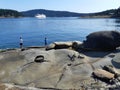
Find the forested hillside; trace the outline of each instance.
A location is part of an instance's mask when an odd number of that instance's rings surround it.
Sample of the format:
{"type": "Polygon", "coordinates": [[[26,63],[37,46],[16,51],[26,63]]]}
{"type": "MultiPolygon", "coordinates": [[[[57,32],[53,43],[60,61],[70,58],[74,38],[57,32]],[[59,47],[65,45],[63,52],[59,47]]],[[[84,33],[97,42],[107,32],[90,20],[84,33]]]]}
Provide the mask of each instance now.
{"type": "Polygon", "coordinates": [[[39,9],[35,9],[33,10],[32,10],[21,12],[24,16],[29,17],[33,17],[37,14],[44,14],[48,17],[77,17],[87,15],[83,13],[78,13],[65,11],[57,11],[51,10],[39,9]]]}
{"type": "Polygon", "coordinates": [[[113,16],[113,17],[118,18],[120,18],[120,6],[115,12],[113,16]]]}
{"type": "Polygon", "coordinates": [[[23,15],[19,12],[15,10],[5,9],[0,9],[0,17],[19,17],[23,15]]]}

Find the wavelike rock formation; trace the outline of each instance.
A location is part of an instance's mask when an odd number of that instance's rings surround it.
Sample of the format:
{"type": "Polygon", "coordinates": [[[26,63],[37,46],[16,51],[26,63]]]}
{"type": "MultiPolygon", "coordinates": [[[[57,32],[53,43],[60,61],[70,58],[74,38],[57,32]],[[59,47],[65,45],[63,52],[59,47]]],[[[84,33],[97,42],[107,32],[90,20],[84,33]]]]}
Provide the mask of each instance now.
{"type": "MultiPolygon", "coordinates": [[[[96,70],[101,68],[101,66],[111,65],[115,66],[112,62],[112,58],[108,56],[111,54],[115,54],[119,52],[116,51],[115,53],[105,52],[85,52],[81,53],[73,50],[67,49],[60,49],[54,50],[54,49],[46,51],[44,48],[36,48],[38,49],[33,48],[29,48],[29,49],[22,51],[18,49],[14,50],[5,51],[0,53],[0,82],[3,83],[1,87],[3,88],[7,86],[6,85],[10,84],[18,90],[24,87],[24,89],[22,90],[29,90],[27,87],[37,88],[35,89],[30,89],[30,90],[49,89],[79,89],[86,88],[90,89],[94,87],[95,88],[101,87],[101,88],[106,84],[104,83],[100,84],[100,86],[95,86],[96,82],[93,77],[91,77],[93,72],[96,70]],[[96,55],[97,56],[92,56],[92,55],[96,55]]],[[[116,68],[118,72],[119,72],[119,68],[116,68]]],[[[113,75],[114,77],[114,74],[110,74],[113,75]]],[[[17,90],[16,89],[12,89],[15,90],[17,90]]]]}

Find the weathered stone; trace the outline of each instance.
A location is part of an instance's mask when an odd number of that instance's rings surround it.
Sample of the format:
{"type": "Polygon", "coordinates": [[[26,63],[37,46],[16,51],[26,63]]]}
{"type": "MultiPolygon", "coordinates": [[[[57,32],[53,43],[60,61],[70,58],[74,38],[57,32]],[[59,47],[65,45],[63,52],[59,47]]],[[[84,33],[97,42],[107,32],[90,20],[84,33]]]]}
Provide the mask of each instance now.
{"type": "Polygon", "coordinates": [[[83,43],[79,41],[73,41],[72,46],[72,48],[76,50],[80,49],[83,43]]]}
{"type": "Polygon", "coordinates": [[[118,55],[117,53],[113,59],[114,62],[120,64],[120,53],[118,53],[118,55]]]}
{"type": "Polygon", "coordinates": [[[109,80],[114,79],[114,74],[111,73],[107,71],[101,69],[97,69],[93,72],[93,76],[94,75],[99,78],[104,79],[108,79],[109,80]]]}
{"type": "Polygon", "coordinates": [[[40,55],[36,57],[34,61],[36,62],[40,62],[40,63],[45,61],[44,58],[44,56],[40,55]]]}
{"type": "Polygon", "coordinates": [[[55,48],[55,44],[53,43],[49,45],[46,47],[46,50],[50,50],[55,48]]]}
{"type": "Polygon", "coordinates": [[[67,48],[72,47],[72,42],[54,42],[55,46],[55,49],[63,49],[67,48]]]}
{"type": "Polygon", "coordinates": [[[120,74],[119,73],[112,65],[106,65],[108,66],[104,66],[103,69],[108,71],[109,72],[114,74],[116,78],[118,78],[116,77],[120,74]]]}
{"type": "MultiPolygon", "coordinates": [[[[43,90],[45,89],[49,89],[53,90],[60,89],[62,90],[67,89],[75,89],[79,90],[81,87],[80,85],[84,84],[84,86],[86,86],[90,87],[91,83],[95,81],[94,80],[92,77],[90,77],[94,69],[96,69],[100,68],[100,65],[109,65],[113,64],[111,62],[112,59],[107,56],[103,58],[102,57],[90,57],[83,53],[80,53],[76,51],[68,49],[61,49],[45,51],[45,48],[29,48],[29,49],[22,51],[19,49],[1,52],[0,55],[0,82],[9,83],[13,83],[15,87],[15,88],[19,88],[23,90],[33,90],[40,90],[35,88],[39,88],[43,90]],[[42,59],[42,63],[38,63],[34,62],[37,60],[37,62],[41,62],[42,59]],[[19,86],[26,86],[24,87],[17,87],[19,86]],[[33,89],[32,89],[29,87],[33,87],[33,89]]],[[[90,52],[86,52],[92,55],[93,53],[90,52]]],[[[101,53],[93,52],[96,54],[100,54],[101,53]]],[[[6,86],[2,86],[3,89],[6,86]]],[[[103,74],[104,77],[108,76],[107,75],[106,76],[103,74]]],[[[108,77],[112,77],[110,79],[113,77],[111,76],[108,77]]]]}
{"type": "Polygon", "coordinates": [[[80,48],[81,44],[82,46],[82,42],[78,41],[70,41],[68,42],[55,42],[51,44],[46,47],[46,50],[57,49],[66,49],[72,47],[73,49],[77,49],[80,48]]]}
{"type": "Polygon", "coordinates": [[[90,75],[92,70],[91,66],[85,63],[84,63],[86,59],[85,60],[77,57],[81,54],[73,50],[65,49],[43,51],[40,49],[27,49],[29,50],[22,51],[16,50],[0,53],[0,82],[5,82],[14,83],[17,85],[28,86],[32,84],[33,85],[38,88],[42,88],[40,87],[47,88],[53,88],[66,89],[75,88],[75,87],[79,89],[80,88],[79,83],[79,82],[85,75],[85,79],[90,75]],[[44,61],[41,63],[37,63],[34,61],[41,62],[43,59],[44,56],[45,63],[44,61]],[[71,61],[71,57],[74,55],[75,56],[74,59],[74,61],[71,61]],[[77,82],[77,84],[75,83],[73,82],[77,82]],[[69,54],[69,58],[68,56],[69,54]],[[41,57],[42,55],[43,57],[41,57]]]}
{"type": "Polygon", "coordinates": [[[23,89],[13,86],[15,85],[9,84],[2,84],[1,82],[0,86],[0,90],[23,90],[23,89]]]}
{"type": "MultiPolygon", "coordinates": [[[[10,83],[0,83],[0,90],[44,90],[45,89],[35,88],[30,86],[28,87],[28,86],[20,86],[20,85],[15,85],[10,83]]],[[[45,90],[46,90],[46,89],[45,90]]]]}
{"type": "Polygon", "coordinates": [[[113,66],[116,68],[120,68],[120,53],[116,54],[114,58],[113,58],[111,62],[112,62],[113,66]]]}
{"type": "Polygon", "coordinates": [[[87,36],[87,40],[83,42],[84,49],[91,50],[105,50],[103,51],[108,50],[114,50],[118,47],[120,46],[120,32],[116,31],[98,31],[100,32],[95,32],[90,34],[87,36]]]}

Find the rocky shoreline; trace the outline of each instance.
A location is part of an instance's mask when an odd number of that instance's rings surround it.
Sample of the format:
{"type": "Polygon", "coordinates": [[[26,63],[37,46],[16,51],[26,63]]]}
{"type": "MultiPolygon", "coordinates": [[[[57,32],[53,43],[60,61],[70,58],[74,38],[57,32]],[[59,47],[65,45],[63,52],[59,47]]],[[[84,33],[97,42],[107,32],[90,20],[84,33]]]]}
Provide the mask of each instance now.
{"type": "MultiPolygon", "coordinates": [[[[106,90],[104,89],[111,90],[119,90],[120,88],[120,47],[118,47],[114,50],[110,50],[110,48],[104,51],[103,48],[99,47],[99,45],[93,48],[91,45],[87,46],[84,46],[84,42],[83,42],[77,41],[73,41],[69,42],[55,42],[47,46],[43,47],[29,47],[21,49],[13,49],[1,50],[0,53],[0,90],[63,90],[67,89],[74,90],[95,90],[99,89],[106,90]],[[89,47],[88,49],[85,47],[89,47]]],[[[91,36],[88,36],[88,39],[85,41],[86,45],[88,44],[91,36]]],[[[111,45],[113,44],[109,44],[107,45],[111,45]]],[[[112,35],[114,34],[109,34],[112,35]]]]}
{"type": "MultiPolygon", "coordinates": [[[[18,88],[16,89],[18,90],[38,90],[45,89],[49,90],[58,89],[80,89],[84,88],[91,89],[96,89],[101,88],[105,89],[114,88],[118,88],[119,84],[119,79],[114,81],[114,83],[106,82],[106,80],[104,77],[102,80],[98,78],[93,78],[92,74],[95,70],[99,69],[103,70],[103,68],[102,67],[111,65],[112,66],[119,72],[120,72],[120,68],[116,65],[120,63],[115,64],[113,63],[114,57],[118,54],[120,54],[119,51],[120,51],[119,47],[117,50],[113,51],[107,51],[109,52],[103,51],[83,51],[79,52],[74,50],[70,48],[66,49],[55,49],[47,50],[47,52],[45,48],[28,48],[22,51],[19,49],[11,50],[7,50],[3,52],[0,53],[0,80],[1,84],[0,87],[7,88],[10,84],[12,88],[18,88]],[[44,58],[40,57],[43,56],[44,58]]],[[[17,90],[15,89],[13,89],[13,90],[17,90]]]]}

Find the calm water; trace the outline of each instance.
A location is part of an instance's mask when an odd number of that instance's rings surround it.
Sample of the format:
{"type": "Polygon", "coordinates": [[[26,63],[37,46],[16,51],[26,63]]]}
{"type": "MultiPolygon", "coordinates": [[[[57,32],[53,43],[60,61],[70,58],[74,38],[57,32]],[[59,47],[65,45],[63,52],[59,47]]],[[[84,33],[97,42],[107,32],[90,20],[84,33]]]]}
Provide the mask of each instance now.
{"type": "Polygon", "coordinates": [[[106,30],[119,30],[120,32],[120,20],[118,19],[80,19],[73,17],[75,18],[48,18],[43,20],[35,18],[14,18],[0,19],[0,49],[3,48],[18,48],[19,46],[19,37],[22,36],[24,41],[24,45],[25,47],[30,46],[37,46],[44,45],[44,38],[47,37],[48,44],[56,41],[67,41],[78,40],[83,41],[88,34],[95,31],[106,30]]]}

